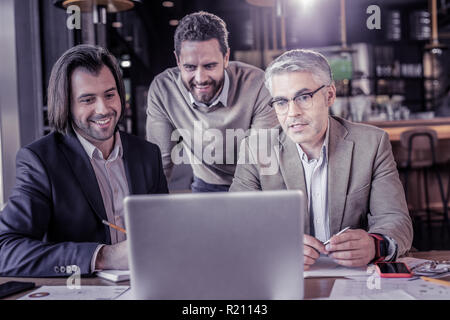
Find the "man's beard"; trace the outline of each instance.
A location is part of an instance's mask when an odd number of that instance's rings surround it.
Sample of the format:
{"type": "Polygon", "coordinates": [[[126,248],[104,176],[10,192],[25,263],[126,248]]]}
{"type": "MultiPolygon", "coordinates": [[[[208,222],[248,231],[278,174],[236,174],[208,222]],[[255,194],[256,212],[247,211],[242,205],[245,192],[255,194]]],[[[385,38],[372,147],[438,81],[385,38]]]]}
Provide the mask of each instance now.
{"type": "Polygon", "coordinates": [[[77,127],[82,134],[80,134],[90,141],[94,140],[98,142],[101,141],[105,141],[109,139],[114,135],[118,120],[117,116],[118,116],[116,112],[112,112],[106,115],[96,115],[89,117],[86,121],[82,121],[78,119],[72,119],[74,126],[77,127]],[[106,118],[111,118],[111,122],[108,128],[103,130],[96,127],[97,126],[91,122],[104,119],[106,118]]]}
{"type": "Polygon", "coordinates": [[[208,105],[208,104],[212,103],[213,99],[217,97],[219,92],[222,88],[224,81],[224,77],[218,81],[211,79],[202,83],[197,83],[192,79],[189,83],[188,87],[189,91],[193,96],[196,101],[203,103],[208,105]],[[197,93],[195,89],[196,86],[207,86],[209,85],[211,89],[207,92],[201,93],[197,93]]]}

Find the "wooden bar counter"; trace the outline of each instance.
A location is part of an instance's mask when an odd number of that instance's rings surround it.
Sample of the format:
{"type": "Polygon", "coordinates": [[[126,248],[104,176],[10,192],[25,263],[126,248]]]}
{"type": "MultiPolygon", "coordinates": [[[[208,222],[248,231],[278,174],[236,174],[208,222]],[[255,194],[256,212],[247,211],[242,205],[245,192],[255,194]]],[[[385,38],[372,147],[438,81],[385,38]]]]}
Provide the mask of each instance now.
{"type": "Polygon", "coordinates": [[[383,121],[369,122],[365,122],[367,123],[381,128],[385,130],[389,135],[391,141],[393,142],[400,141],[400,137],[401,133],[409,129],[420,127],[426,127],[436,130],[439,140],[450,140],[450,117],[446,118],[436,118],[425,120],[418,119],[412,120],[383,121]]]}

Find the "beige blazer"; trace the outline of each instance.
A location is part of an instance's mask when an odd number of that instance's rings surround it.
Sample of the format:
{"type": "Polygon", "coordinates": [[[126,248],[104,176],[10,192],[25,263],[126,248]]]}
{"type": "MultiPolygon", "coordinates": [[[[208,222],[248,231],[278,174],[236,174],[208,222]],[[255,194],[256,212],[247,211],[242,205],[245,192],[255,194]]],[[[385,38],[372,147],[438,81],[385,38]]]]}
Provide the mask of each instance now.
{"type": "MultiPolygon", "coordinates": [[[[403,188],[399,178],[388,135],[385,131],[372,126],[353,123],[330,115],[328,158],[328,198],[330,233],[334,234],[345,227],[362,228],[371,233],[379,233],[393,238],[398,243],[398,255],[403,255],[411,248],[413,234],[411,220],[408,211],[403,188]]],[[[248,137],[242,141],[238,164],[230,191],[299,189],[306,193],[306,185],[302,163],[295,144],[283,131],[279,125],[276,132],[269,139],[272,170],[268,170],[267,157],[257,155],[262,143],[252,143],[256,137],[248,137]]],[[[305,234],[310,234],[310,219],[308,210],[305,210],[305,234]]],[[[258,139],[262,139],[258,132],[258,139]]]]}

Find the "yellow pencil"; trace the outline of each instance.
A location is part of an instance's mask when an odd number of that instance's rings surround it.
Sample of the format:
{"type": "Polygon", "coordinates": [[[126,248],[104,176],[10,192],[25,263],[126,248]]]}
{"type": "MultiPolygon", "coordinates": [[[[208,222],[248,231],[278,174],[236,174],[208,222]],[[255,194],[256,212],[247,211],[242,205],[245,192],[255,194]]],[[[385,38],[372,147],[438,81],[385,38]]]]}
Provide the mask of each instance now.
{"type": "Polygon", "coordinates": [[[102,223],[112,228],[122,232],[126,234],[126,230],[118,226],[108,222],[109,221],[103,220],[102,219],[102,223]]]}
{"type": "Polygon", "coordinates": [[[422,276],[420,278],[426,281],[427,281],[437,284],[441,285],[450,286],[450,281],[442,280],[428,277],[422,276]]]}

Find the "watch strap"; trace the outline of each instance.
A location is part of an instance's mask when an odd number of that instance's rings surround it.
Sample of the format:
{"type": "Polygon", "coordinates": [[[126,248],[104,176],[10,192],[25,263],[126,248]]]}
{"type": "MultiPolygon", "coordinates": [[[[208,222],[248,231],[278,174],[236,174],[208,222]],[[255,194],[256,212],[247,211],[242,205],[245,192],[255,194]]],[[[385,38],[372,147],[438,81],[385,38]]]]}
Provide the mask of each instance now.
{"type": "Polygon", "coordinates": [[[381,234],[373,233],[369,233],[370,236],[374,238],[375,242],[375,255],[374,259],[369,263],[372,263],[384,261],[385,258],[388,254],[388,241],[381,234]]]}

